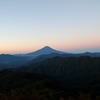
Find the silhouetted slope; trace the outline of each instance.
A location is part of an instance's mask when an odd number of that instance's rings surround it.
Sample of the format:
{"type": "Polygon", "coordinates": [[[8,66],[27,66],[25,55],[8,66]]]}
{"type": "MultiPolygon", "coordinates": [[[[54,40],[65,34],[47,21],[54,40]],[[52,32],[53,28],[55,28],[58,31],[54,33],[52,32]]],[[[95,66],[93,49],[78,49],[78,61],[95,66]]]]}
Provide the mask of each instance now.
{"type": "Polygon", "coordinates": [[[41,55],[49,54],[53,53],[64,54],[66,52],[59,51],[52,48],[48,46],[46,46],[34,52],[29,53],[25,54],[21,54],[20,56],[26,56],[34,58],[41,55]]]}
{"type": "Polygon", "coordinates": [[[84,53],[78,54],[64,53],[66,54],[54,53],[46,54],[38,56],[29,61],[26,65],[25,63],[25,66],[30,66],[32,64],[39,62],[41,62],[49,58],[58,57],[65,57],[63,58],[70,57],[79,57],[84,56],[82,57],[86,56],[95,57],[100,57],[100,53],[93,53],[88,52],[84,53]]]}
{"type": "Polygon", "coordinates": [[[36,51],[30,53],[22,54],[17,55],[20,56],[24,56],[28,57],[33,58],[43,55],[47,55],[55,53],[56,54],[62,54],[59,56],[68,57],[73,57],[86,56],[96,57],[100,57],[100,52],[96,52],[90,53],[92,52],[78,53],[70,53],[64,52],[57,50],[54,49],[48,46],[46,46],[36,51]]]}
{"type": "Polygon", "coordinates": [[[8,89],[9,86],[9,90],[11,87],[12,89],[17,88],[21,88],[26,86],[26,87],[30,85],[34,84],[35,81],[43,80],[47,78],[42,75],[31,73],[20,72],[16,71],[4,70],[5,71],[1,71],[0,74],[0,89],[5,89],[3,88],[8,89]]]}
{"type": "MultiPolygon", "coordinates": [[[[10,94],[12,91],[16,91],[16,94],[23,95],[24,93],[24,97],[26,95],[32,95],[32,93],[36,93],[33,95],[35,96],[35,94],[38,95],[38,96],[47,95],[50,93],[54,93],[54,94],[62,89],[58,86],[60,86],[58,82],[51,78],[42,74],[30,73],[23,72],[13,71],[8,70],[4,70],[0,72],[0,93],[10,94]]],[[[27,100],[29,100],[28,98],[27,100]]],[[[36,98],[35,100],[37,100],[36,98]]]]}
{"type": "Polygon", "coordinates": [[[23,98],[25,99],[20,99],[23,100],[46,100],[44,99],[51,100],[59,100],[62,98],[66,100],[71,100],[67,97],[71,96],[73,98],[72,100],[81,100],[80,98],[86,98],[82,100],[97,100],[99,99],[93,99],[100,95],[100,57],[93,57],[85,56],[83,57],[66,57],[68,58],[60,57],[56,57],[50,58],[41,62],[36,63],[32,64],[29,66],[19,68],[13,71],[9,70],[4,70],[0,72],[0,99],[2,100],[6,100],[3,98],[8,97],[9,99],[9,100],[20,100],[17,98],[23,98]],[[9,98],[14,98],[12,99],[9,98]]]}
{"type": "Polygon", "coordinates": [[[95,87],[99,85],[100,87],[100,57],[91,58],[93,57],[91,57],[86,56],[82,57],[72,57],[66,58],[58,57],[50,58],[42,62],[31,65],[27,67],[23,67],[18,70],[29,72],[33,72],[47,75],[56,79],[60,81],[62,81],[63,85],[65,85],[67,87],[82,87],[86,88],[87,86],[90,87],[95,87]]]}
{"type": "Polygon", "coordinates": [[[35,63],[44,61],[49,58],[52,58],[58,56],[59,56],[60,58],[61,54],[55,53],[50,53],[52,54],[43,55],[37,56],[39,57],[34,58],[27,63],[28,64],[22,65],[25,66],[29,66],[34,64],[35,63]]]}
{"type": "Polygon", "coordinates": [[[39,56],[40,55],[53,53],[59,53],[60,54],[65,53],[60,51],[50,48],[52,47],[46,46],[34,52],[30,53],[27,54],[30,55],[35,55],[39,56]]]}
{"type": "Polygon", "coordinates": [[[1,54],[0,57],[0,70],[7,68],[13,68],[21,66],[24,64],[26,64],[30,59],[25,57],[21,57],[13,55],[5,54],[1,54]]]}

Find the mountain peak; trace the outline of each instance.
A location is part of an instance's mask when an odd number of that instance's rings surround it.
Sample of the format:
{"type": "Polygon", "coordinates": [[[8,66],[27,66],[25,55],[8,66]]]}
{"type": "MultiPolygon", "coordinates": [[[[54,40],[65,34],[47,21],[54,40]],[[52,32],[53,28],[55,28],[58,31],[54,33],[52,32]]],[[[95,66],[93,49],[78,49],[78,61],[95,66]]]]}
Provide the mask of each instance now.
{"type": "Polygon", "coordinates": [[[35,57],[38,56],[48,54],[54,53],[63,54],[63,52],[61,51],[56,50],[48,46],[46,46],[34,52],[28,53],[28,55],[35,56],[35,57]]]}
{"type": "Polygon", "coordinates": [[[44,46],[44,48],[50,48],[52,47],[47,46],[44,46]]]}
{"type": "Polygon", "coordinates": [[[53,49],[51,47],[47,46],[46,46],[41,49],[53,49]]]}

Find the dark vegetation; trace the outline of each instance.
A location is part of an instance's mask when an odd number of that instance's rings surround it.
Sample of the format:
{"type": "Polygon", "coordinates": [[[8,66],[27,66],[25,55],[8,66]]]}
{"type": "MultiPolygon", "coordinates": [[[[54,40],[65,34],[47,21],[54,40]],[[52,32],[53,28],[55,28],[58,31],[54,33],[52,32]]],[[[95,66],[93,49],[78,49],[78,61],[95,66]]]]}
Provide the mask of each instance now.
{"type": "Polygon", "coordinates": [[[20,68],[15,69],[11,69],[3,70],[0,72],[0,100],[100,100],[100,57],[94,57],[85,56],[81,57],[57,57],[49,58],[40,62],[30,63],[29,65],[20,67],[20,68]]]}

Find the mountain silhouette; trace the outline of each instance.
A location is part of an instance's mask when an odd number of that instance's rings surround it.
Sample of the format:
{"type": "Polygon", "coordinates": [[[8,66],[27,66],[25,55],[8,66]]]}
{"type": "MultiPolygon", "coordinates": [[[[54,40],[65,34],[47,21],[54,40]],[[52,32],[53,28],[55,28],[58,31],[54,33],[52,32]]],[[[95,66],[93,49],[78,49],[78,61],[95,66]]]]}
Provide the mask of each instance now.
{"type": "Polygon", "coordinates": [[[77,53],[70,53],[57,50],[54,49],[48,46],[46,46],[42,48],[33,52],[28,53],[24,54],[17,54],[17,56],[19,56],[31,58],[31,60],[34,58],[39,57],[37,56],[47,55],[45,56],[49,55],[50,57],[50,54],[55,54],[53,55],[57,54],[56,55],[58,54],[58,56],[65,57],[76,57],[85,56],[96,57],[100,57],[100,52],[91,52],[77,53]]]}
{"type": "Polygon", "coordinates": [[[63,86],[68,87],[79,87],[83,88],[84,86],[84,88],[88,87],[92,88],[97,86],[99,85],[100,87],[100,57],[93,57],[85,56],[83,57],[65,57],[67,58],[60,57],[56,57],[50,58],[44,61],[29,65],[30,66],[24,67],[20,67],[18,70],[26,72],[42,74],[46,74],[44,75],[49,76],[61,82],[63,86]]]}
{"type": "Polygon", "coordinates": [[[35,57],[46,54],[56,53],[60,54],[64,54],[64,52],[56,50],[48,46],[46,46],[34,52],[28,53],[24,55],[35,57]]]}
{"type": "Polygon", "coordinates": [[[0,57],[0,70],[7,68],[13,68],[21,66],[24,64],[26,64],[30,59],[26,57],[22,57],[14,55],[6,54],[1,54],[0,57]]]}

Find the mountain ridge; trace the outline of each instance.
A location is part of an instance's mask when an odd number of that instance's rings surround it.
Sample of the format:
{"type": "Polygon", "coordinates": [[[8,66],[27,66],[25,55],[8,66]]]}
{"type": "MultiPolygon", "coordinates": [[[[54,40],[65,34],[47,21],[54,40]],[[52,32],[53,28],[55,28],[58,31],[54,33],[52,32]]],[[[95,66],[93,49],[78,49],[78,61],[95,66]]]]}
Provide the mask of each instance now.
{"type": "Polygon", "coordinates": [[[69,57],[65,58],[61,57],[56,57],[50,58],[44,61],[36,63],[26,67],[19,68],[18,70],[22,71],[22,72],[26,71],[24,72],[28,72],[35,73],[33,72],[40,74],[44,74],[58,80],[62,82],[62,84],[66,87],[68,86],[73,87],[85,87],[83,88],[89,87],[93,87],[97,86],[100,82],[100,57],[95,57],[84,56],[80,57],[69,57]],[[67,83],[67,86],[66,85],[67,83]]]}
{"type": "Polygon", "coordinates": [[[65,52],[54,49],[48,46],[46,46],[42,48],[33,52],[28,53],[24,54],[22,54],[22,56],[26,56],[35,57],[42,55],[54,53],[63,54],[65,54],[65,52]]]}

